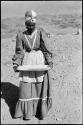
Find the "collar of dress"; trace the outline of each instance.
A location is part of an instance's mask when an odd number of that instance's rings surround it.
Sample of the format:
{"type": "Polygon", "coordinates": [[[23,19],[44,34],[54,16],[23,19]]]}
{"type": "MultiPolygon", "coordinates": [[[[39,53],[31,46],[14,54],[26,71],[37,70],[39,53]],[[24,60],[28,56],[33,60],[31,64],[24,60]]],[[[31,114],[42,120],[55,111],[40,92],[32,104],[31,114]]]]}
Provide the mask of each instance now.
{"type": "Polygon", "coordinates": [[[31,48],[31,45],[25,33],[24,35],[27,41],[29,46],[31,49],[32,50],[34,46],[37,34],[37,30],[35,30],[31,35],[27,35],[31,38],[32,38],[34,34],[35,36],[34,35],[34,40],[32,46],[31,48]]]}

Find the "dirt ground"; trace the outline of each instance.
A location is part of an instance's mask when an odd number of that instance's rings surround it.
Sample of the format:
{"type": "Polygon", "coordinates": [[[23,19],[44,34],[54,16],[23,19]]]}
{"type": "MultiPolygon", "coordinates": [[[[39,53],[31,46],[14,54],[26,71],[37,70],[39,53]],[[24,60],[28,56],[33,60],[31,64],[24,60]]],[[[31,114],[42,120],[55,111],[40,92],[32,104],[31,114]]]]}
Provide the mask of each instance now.
{"type": "MultiPolygon", "coordinates": [[[[50,70],[50,75],[52,82],[52,98],[53,104],[47,116],[44,120],[40,120],[40,124],[82,124],[82,38],[81,34],[77,35],[76,34],[76,29],[70,28],[62,29],[56,29],[51,26],[43,26],[54,35],[49,38],[47,38],[47,43],[48,49],[50,49],[55,55],[53,59],[54,67],[53,65],[53,70],[50,70]]],[[[15,105],[18,99],[18,86],[19,88],[18,73],[13,72],[12,63],[12,57],[14,53],[15,47],[15,35],[14,37],[1,40],[1,87],[2,91],[1,100],[1,123],[4,124],[38,124],[39,122],[34,116],[31,120],[27,121],[22,120],[13,118],[14,113],[15,105]]]]}

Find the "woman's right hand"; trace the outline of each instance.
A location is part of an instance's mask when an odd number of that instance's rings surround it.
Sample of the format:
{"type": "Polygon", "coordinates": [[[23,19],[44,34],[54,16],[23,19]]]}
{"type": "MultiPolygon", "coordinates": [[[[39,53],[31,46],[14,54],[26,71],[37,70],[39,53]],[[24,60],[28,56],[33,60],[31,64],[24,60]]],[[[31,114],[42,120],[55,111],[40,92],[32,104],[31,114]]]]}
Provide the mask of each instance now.
{"type": "Polygon", "coordinates": [[[20,72],[16,69],[18,68],[18,65],[15,64],[13,67],[15,73],[16,72],[20,72]]]}

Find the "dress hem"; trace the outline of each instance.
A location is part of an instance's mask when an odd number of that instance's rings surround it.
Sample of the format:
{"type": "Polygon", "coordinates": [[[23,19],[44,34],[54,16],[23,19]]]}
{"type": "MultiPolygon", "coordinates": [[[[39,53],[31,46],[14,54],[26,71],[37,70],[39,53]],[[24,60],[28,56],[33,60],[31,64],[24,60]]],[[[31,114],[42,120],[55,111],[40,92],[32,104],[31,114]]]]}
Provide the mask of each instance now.
{"type": "Polygon", "coordinates": [[[46,116],[48,112],[52,105],[52,98],[48,98],[45,100],[39,100],[25,101],[21,101],[19,100],[16,105],[16,108],[14,118],[21,118],[21,117],[25,119],[30,119],[34,116],[39,119],[44,119],[46,116]]]}

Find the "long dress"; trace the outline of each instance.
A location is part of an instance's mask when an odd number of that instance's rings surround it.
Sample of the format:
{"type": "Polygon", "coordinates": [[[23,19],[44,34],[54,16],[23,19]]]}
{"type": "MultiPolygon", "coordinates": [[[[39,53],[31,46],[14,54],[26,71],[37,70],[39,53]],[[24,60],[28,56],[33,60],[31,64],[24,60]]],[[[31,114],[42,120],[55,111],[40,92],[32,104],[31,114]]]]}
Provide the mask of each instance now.
{"type": "MultiPolygon", "coordinates": [[[[14,117],[17,118],[21,117],[25,119],[30,119],[34,116],[38,118],[39,119],[43,119],[47,114],[52,105],[51,90],[51,85],[49,77],[49,73],[46,71],[40,71],[36,72],[28,71],[22,71],[20,72],[19,73],[19,99],[16,105],[15,112],[15,113],[14,117]]],[[[42,46],[40,38],[40,31],[42,31],[38,29],[34,31],[34,32],[31,36],[27,35],[27,33],[26,32],[20,33],[17,34],[16,45],[16,49],[15,54],[13,58],[13,64],[24,65],[42,65],[46,64],[46,58],[43,52],[47,53],[45,52],[47,51],[41,51],[46,49],[44,48],[46,47],[42,46]]]]}

